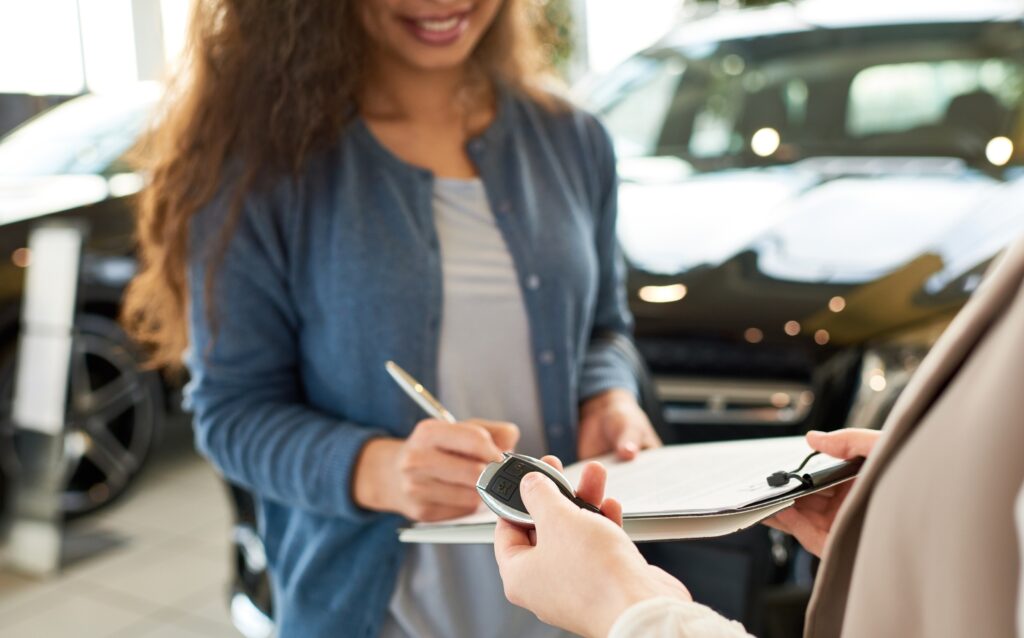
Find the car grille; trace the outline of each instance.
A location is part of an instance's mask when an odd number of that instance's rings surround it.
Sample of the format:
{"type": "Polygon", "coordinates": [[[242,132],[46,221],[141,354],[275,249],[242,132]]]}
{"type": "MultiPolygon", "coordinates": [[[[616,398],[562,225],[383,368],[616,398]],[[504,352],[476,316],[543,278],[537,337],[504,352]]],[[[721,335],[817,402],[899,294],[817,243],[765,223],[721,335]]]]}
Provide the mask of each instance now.
{"type": "Polygon", "coordinates": [[[653,373],[656,393],[662,404],[664,421],[668,425],[734,426],[745,427],[774,426],[773,430],[800,425],[807,419],[814,405],[816,396],[811,381],[815,362],[808,350],[798,345],[791,347],[774,344],[751,344],[706,340],[639,339],[638,346],[653,373]]]}
{"type": "Polygon", "coordinates": [[[663,415],[667,423],[681,425],[699,424],[704,425],[740,425],[791,426],[802,422],[809,414],[814,402],[814,392],[809,384],[786,382],[727,380],[714,380],[685,377],[655,377],[655,388],[663,407],[663,415]]]}
{"type": "Polygon", "coordinates": [[[752,344],[707,340],[679,340],[639,338],[636,344],[651,370],[658,376],[665,374],[681,376],[744,378],[749,379],[780,379],[806,381],[810,379],[816,362],[810,350],[801,344],[790,346],[774,344],[752,344]]]}

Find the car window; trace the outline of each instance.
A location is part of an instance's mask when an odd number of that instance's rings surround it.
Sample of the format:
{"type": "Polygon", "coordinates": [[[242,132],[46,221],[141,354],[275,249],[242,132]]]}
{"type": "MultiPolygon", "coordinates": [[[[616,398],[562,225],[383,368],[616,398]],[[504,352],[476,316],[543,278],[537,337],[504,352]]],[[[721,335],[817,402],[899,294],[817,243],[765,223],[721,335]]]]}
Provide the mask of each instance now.
{"type": "MultiPolygon", "coordinates": [[[[736,152],[742,141],[736,133],[735,127],[743,100],[742,88],[734,81],[718,82],[719,86],[708,91],[707,99],[701,100],[695,111],[692,127],[688,140],[684,139],[677,127],[676,140],[665,140],[667,145],[676,147],[685,145],[691,156],[699,158],[711,158],[736,152]]],[[[712,84],[716,81],[712,78],[701,79],[701,84],[712,84]]],[[[687,79],[692,85],[692,77],[687,79]]]]}
{"type": "Polygon", "coordinates": [[[608,85],[597,84],[588,103],[606,122],[621,157],[677,156],[700,172],[739,167],[790,163],[813,157],[953,157],[987,167],[1021,165],[1024,155],[1014,143],[1024,128],[1024,58],[1024,29],[1015,24],[922,24],[897,28],[875,27],[813,30],[651,51],[635,57],[610,74],[608,85]]]}
{"type": "Polygon", "coordinates": [[[1020,100],[1024,78],[1020,65],[999,59],[981,60],[948,60],[871,66],[857,73],[851,84],[847,122],[849,135],[856,137],[904,131],[926,126],[970,126],[972,121],[982,124],[986,118],[997,118],[990,125],[998,128],[1020,100]]]}
{"type": "Polygon", "coordinates": [[[658,143],[670,104],[676,93],[684,67],[683,61],[676,57],[664,57],[660,58],[639,56],[623,67],[603,85],[593,98],[606,104],[605,121],[610,131],[619,157],[624,158],[655,155],[658,143]]]}

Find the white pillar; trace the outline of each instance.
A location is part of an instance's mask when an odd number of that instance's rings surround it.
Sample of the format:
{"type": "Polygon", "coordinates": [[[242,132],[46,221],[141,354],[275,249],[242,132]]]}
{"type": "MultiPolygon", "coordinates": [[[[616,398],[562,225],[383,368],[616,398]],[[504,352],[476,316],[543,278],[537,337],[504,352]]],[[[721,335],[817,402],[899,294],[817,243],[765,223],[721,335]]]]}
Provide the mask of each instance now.
{"type": "Polygon", "coordinates": [[[30,232],[28,244],[30,259],[26,274],[18,348],[12,418],[15,427],[20,469],[16,480],[15,511],[6,550],[8,563],[17,570],[39,576],[53,575],[60,569],[63,531],[61,499],[66,478],[64,443],[67,389],[84,229],[74,224],[42,225],[30,232]]]}
{"type": "Polygon", "coordinates": [[[574,39],[573,54],[567,70],[568,80],[571,84],[585,75],[589,69],[589,48],[587,14],[587,0],[569,0],[573,24],[573,33],[574,39]]]}
{"type": "Polygon", "coordinates": [[[164,71],[166,60],[163,33],[163,24],[160,0],[133,0],[131,5],[136,58],[137,74],[139,80],[160,80],[164,71]]]}

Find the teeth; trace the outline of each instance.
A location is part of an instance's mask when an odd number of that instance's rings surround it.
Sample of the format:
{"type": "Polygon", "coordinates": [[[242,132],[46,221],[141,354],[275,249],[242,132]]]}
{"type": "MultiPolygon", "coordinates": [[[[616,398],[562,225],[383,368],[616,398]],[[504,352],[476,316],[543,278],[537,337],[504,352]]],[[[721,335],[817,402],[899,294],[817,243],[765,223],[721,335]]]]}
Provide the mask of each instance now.
{"type": "Polygon", "coordinates": [[[459,18],[458,16],[443,20],[421,20],[417,21],[417,25],[424,30],[436,32],[444,32],[452,29],[459,23],[459,18]]]}

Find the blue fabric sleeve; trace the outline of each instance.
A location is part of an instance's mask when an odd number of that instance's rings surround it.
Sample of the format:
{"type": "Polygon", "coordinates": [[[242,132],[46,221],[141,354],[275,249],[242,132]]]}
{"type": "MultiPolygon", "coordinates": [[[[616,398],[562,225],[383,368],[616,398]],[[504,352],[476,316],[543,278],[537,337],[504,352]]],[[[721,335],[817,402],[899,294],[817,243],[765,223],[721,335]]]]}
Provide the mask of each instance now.
{"type": "Polygon", "coordinates": [[[609,342],[598,338],[602,333],[615,332],[631,339],[633,324],[626,297],[626,267],[616,236],[618,184],[615,156],[611,140],[603,126],[595,119],[589,117],[588,122],[599,180],[599,191],[596,201],[596,244],[599,267],[599,287],[594,317],[591,341],[586,353],[579,388],[579,402],[583,401],[609,389],[618,388],[627,390],[638,396],[638,381],[623,353],[609,342]]]}
{"type": "Polygon", "coordinates": [[[298,316],[289,292],[285,233],[275,226],[271,212],[247,204],[216,273],[214,293],[215,330],[211,330],[204,292],[209,252],[216,244],[228,210],[221,197],[192,219],[189,271],[190,311],[190,350],[187,357],[191,378],[186,391],[186,406],[193,410],[197,446],[228,479],[267,498],[319,514],[358,522],[378,515],[359,507],[352,498],[352,476],[356,460],[367,440],[387,433],[339,419],[311,408],[305,402],[299,379],[298,316]]]}

